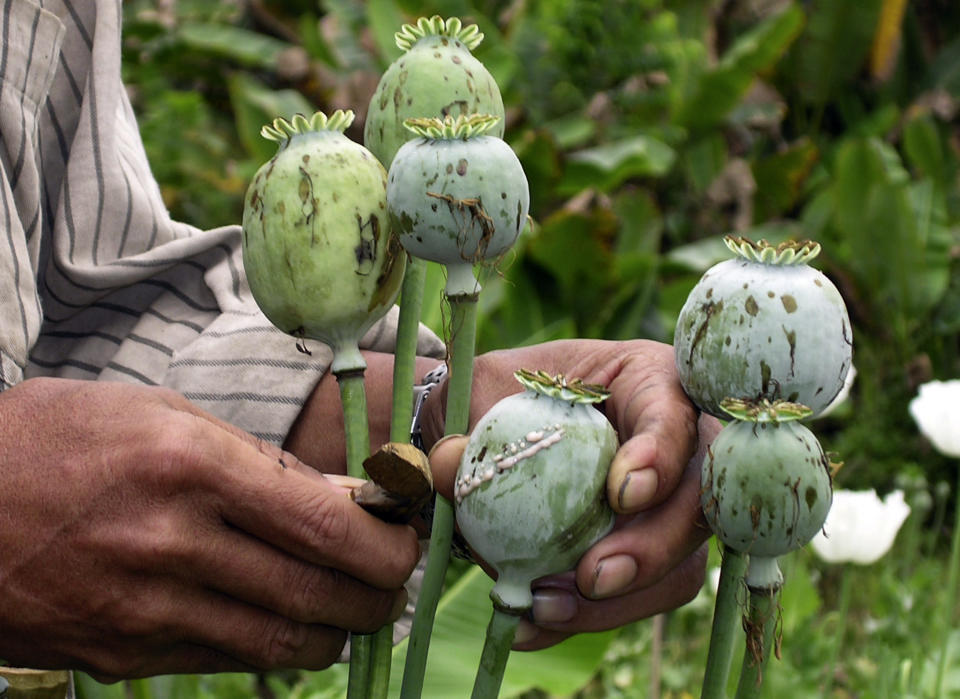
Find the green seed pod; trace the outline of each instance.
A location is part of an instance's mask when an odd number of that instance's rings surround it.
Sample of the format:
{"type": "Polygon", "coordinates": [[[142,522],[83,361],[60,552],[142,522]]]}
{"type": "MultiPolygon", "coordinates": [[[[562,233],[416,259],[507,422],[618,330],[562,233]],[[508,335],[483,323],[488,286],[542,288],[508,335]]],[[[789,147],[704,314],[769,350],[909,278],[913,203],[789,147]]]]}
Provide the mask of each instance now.
{"type": "Polygon", "coordinates": [[[830,463],[814,434],[798,420],[811,414],[807,407],[789,403],[747,403],[740,401],[724,401],[729,413],[738,419],[726,425],[711,444],[701,474],[701,505],[712,530],[723,543],[734,550],[760,558],[774,558],[805,545],[823,525],[832,501],[830,463]]]}
{"type": "Polygon", "coordinates": [[[364,127],[364,143],[388,169],[397,151],[412,136],[402,125],[407,118],[459,116],[480,113],[500,116],[501,122],[496,126],[495,135],[503,136],[504,107],[498,86],[486,68],[470,53],[482,42],[483,36],[474,23],[464,27],[459,18],[420,18],[416,25],[406,25],[395,35],[397,44],[404,54],[390,65],[383,75],[371,99],[364,127]]]}
{"type": "Polygon", "coordinates": [[[333,347],[335,372],[366,367],[356,345],[364,333],[389,310],[398,295],[406,260],[396,239],[390,232],[386,207],[386,171],[367,149],[347,138],[343,132],[353,120],[353,112],[336,111],[329,119],[319,111],[309,120],[299,114],[290,122],[280,118],[262,129],[263,137],[280,142],[277,154],[259,169],[246,193],[243,220],[243,261],[253,295],[266,316],[280,329],[295,336],[320,340],[333,347]]]}
{"type": "Polygon", "coordinates": [[[852,360],[852,330],[842,297],[826,276],[806,264],[819,253],[820,245],[807,241],[777,245],[729,236],[724,240],[738,258],[721,262],[707,271],[691,292],[678,317],[674,340],[678,375],[689,396],[702,410],[724,419],[720,403],[725,397],[796,401],[811,408],[814,414],[821,412],[841,390],[852,360]]]}
{"type": "Polygon", "coordinates": [[[466,117],[440,119],[408,119],[406,125],[420,137],[406,142],[397,153],[389,172],[387,195],[391,222],[402,245],[412,255],[446,265],[448,270],[447,295],[475,294],[479,289],[472,270],[474,264],[496,259],[512,246],[526,224],[529,207],[529,188],[522,166],[512,149],[501,139],[488,133],[499,120],[492,115],[471,115],[466,117]]]}
{"type": "Polygon", "coordinates": [[[603,414],[592,405],[608,395],[602,388],[522,370],[514,374],[527,390],[501,400],[484,415],[473,430],[458,471],[454,491],[457,522],[466,540],[479,555],[499,572],[491,597],[500,608],[515,611],[531,607],[530,583],[537,578],[571,569],[587,549],[609,531],[615,518],[605,496],[606,476],[618,444],[616,433],[603,414]]]}

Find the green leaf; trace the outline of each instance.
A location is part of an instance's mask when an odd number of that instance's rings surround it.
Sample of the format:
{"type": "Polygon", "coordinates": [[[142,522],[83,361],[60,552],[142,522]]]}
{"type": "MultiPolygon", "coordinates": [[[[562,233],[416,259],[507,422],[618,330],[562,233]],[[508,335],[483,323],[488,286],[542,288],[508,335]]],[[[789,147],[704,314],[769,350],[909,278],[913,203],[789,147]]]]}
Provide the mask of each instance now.
{"type": "Polygon", "coordinates": [[[269,160],[276,152],[276,145],[260,136],[260,130],[263,125],[271,122],[279,116],[289,118],[298,113],[308,116],[316,110],[298,91],[288,89],[282,90],[272,90],[248,73],[235,73],[228,78],[228,88],[235,117],[238,136],[249,154],[259,163],[269,160]]]}
{"type": "Polygon", "coordinates": [[[800,33],[804,23],[804,14],[797,5],[791,4],[782,12],[765,19],[748,32],[738,37],[730,49],[724,54],[716,68],[703,74],[693,95],[683,103],[676,117],[679,123],[694,128],[706,128],[720,123],[737,105],[758,75],[770,70],[800,33]]]}
{"type": "Polygon", "coordinates": [[[396,44],[395,34],[405,22],[405,18],[394,0],[366,0],[366,17],[373,38],[384,67],[402,54],[396,44]]]}
{"type": "Polygon", "coordinates": [[[944,151],[936,125],[932,118],[929,114],[922,114],[908,120],[904,126],[903,135],[903,142],[905,154],[912,168],[920,176],[926,175],[942,186],[946,186],[947,175],[944,151]]]}
{"type": "Polygon", "coordinates": [[[196,23],[182,25],[178,30],[177,35],[189,48],[207,52],[226,58],[248,67],[271,69],[275,67],[279,55],[293,45],[264,34],[229,25],[196,23]]]}
{"type": "Polygon", "coordinates": [[[865,288],[870,289],[875,312],[885,318],[903,339],[942,295],[947,280],[949,236],[944,225],[934,225],[946,216],[943,204],[939,207],[943,212],[936,216],[937,203],[929,181],[915,185],[910,182],[895,151],[876,139],[850,139],[842,144],[837,153],[834,176],[834,205],[832,224],[850,268],[865,288]]]}
{"type": "Polygon", "coordinates": [[[819,150],[815,144],[808,139],[803,138],[785,150],[754,162],[752,169],[757,188],[754,198],[755,211],[754,216],[755,220],[762,221],[785,214],[792,209],[799,200],[809,175],[819,158],[819,150]]]}
{"type": "Polygon", "coordinates": [[[558,188],[561,193],[572,194],[592,186],[601,191],[609,191],[631,177],[661,177],[672,168],[677,154],[669,145],[651,136],[639,135],[578,151],[569,156],[566,170],[558,188]]]}
{"type": "Polygon", "coordinates": [[[831,97],[848,88],[851,81],[862,67],[870,48],[882,0],[814,0],[808,4],[808,20],[806,29],[795,44],[792,54],[792,79],[799,94],[812,104],[822,105],[831,97]]]}
{"type": "MultiPolygon", "coordinates": [[[[423,699],[445,699],[470,695],[483,643],[483,635],[492,611],[489,595],[493,582],[478,568],[474,568],[463,576],[442,598],[439,605],[427,665],[423,699]]],[[[613,636],[613,631],[596,634],[580,634],[548,649],[527,653],[513,652],[508,662],[500,697],[510,697],[537,688],[554,695],[568,695],[583,686],[596,670],[613,636]]],[[[389,696],[398,696],[407,646],[405,641],[394,648],[393,667],[400,670],[391,673],[389,696]]]]}
{"type": "Polygon", "coordinates": [[[719,131],[707,135],[689,144],[684,154],[684,162],[688,178],[696,193],[703,194],[723,169],[727,161],[727,143],[724,135],[719,131]]]}

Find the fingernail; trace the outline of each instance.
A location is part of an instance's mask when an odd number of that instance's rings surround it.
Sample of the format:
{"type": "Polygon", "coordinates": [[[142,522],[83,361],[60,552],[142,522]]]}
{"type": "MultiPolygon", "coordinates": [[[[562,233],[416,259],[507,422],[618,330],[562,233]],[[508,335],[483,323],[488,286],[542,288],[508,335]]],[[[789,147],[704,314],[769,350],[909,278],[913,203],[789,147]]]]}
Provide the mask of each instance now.
{"type": "Polygon", "coordinates": [[[539,634],[539,630],[536,626],[525,619],[521,619],[515,632],[513,643],[514,646],[532,641],[539,634]]]}
{"type": "Polygon", "coordinates": [[[618,492],[618,504],[621,511],[631,511],[641,508],[651,501],[656,494],[659,478],[657,471],[652,468],[645,468],[639,470],[628,472],[625,477],[618,492]]]}
{"type": "Polygon", "coordinates": [[[576,614],[578,607],[575,597],[570,593],[563,590],[546,588],[535,591],[533,595],[533,605],[532,610],[533,618],[538,624],[559,623],[570,621],[576,614]]]}
{"type": "Polygon", "coordinates": [[[469,436],[457,434],[451,434],[443,437],[435,443],[430,449],[428,454],[428,458],[432,459],[438,450],[439,449],[445,448],[452,443],[458,440],[463,440],[465,444],[469,436]]]}
{"type": "Polygon", "coordinates": [[[635,579],[637,572],[637,565],[633,557],[625,554],[616,554],[603,559],[595,567],[593,585],[591,591],[591,598],[604,598],[616,595],[624,591],[635,579]]]}

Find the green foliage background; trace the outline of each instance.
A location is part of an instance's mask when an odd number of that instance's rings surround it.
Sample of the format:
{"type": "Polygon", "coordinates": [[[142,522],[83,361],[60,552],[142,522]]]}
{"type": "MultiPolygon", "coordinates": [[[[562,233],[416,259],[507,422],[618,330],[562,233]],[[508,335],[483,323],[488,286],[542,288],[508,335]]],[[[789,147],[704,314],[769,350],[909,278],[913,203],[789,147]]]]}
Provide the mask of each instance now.
{"type": "MultiPolygon", "coordinates": [[[[399,54],[392,37],[401,24],[425,15],[457,16],[478,23],[486,38],[476,52],[500,83],[508,113],[506,139],[518,153],[530,181],[533,223],[512,255],[485,280],[479,336],[480,350],[574,336],[671,340],[675,318],[690,288],[706,268],[725,256],[719,237],[732,231],[756,238],[810,237],[825,245],[817,264],[841,288],[854,323],[857,378],[848,402],[818,425],[822,442],[845,462],[837,485],[853,488],[907,487],[914,496],[917,533],[930,553],[943,554],[943,506],[957,466],[938,456],[918,434],[906,405],[923,381],[960,376],[960,6],[950,0],[491,0],[232,0],[127,0],[124,31],[125,75],[156,176],[172,215],[205,228],[240,220],[243,193],[254,170],[273,153],[273,145],[258,137],[259,126],[278,115],[351,107],[359,116],[349,135],[361,141],[363,116],[381,71],[399,54]]],[[[428,289],[425,320],[439,330],[444,320],[438,294],[428,289]]],[[[831,591],[829,574],[812,593],[814,614],[831,591]]],[[[698,682],[697,644],[691,640],[690,675],[689,688],[698,682]]],[[[593,683],[614,693],[613,665],[593,683]]],[[[431,270],[430,288],[440,290],[439,270],[431,270]]]]}

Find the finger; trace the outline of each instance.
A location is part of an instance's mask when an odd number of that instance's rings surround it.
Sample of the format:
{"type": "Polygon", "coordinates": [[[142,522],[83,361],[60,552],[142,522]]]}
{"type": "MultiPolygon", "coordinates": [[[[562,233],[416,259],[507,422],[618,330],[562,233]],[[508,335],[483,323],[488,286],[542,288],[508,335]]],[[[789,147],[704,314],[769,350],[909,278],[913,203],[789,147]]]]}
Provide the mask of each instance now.
{"type": "Polygon", "coordinates": [[[532,618],[523,622],[518,632],[514,648],[525,651],[542,649],[554,645],[576,633],[608,630],[682,606],[692,600],[702,587],[707,553],[707,544],[703,544],[666,575],[651,586],[614,598],[603,600],[589,600],[580,594],[571,576],[552,582],[550,586],[535,591],[532,618]]]}
{"type": "Polygon", "coordinates": [[[322,479],[326,477],[323,473],[305,463],[292,453],[278,446],[245,431],[232,424],[222,420],[200,408],[175,392],[170,392],[174,395],[166,397],[166,402],[171,407],[199,418],[254,448],[265,457],[274,461],[275,466],[281,469],[292,469],[308,476],[318,479],[322,479]]]}
{"type": "Polygon", "coordinates": [[[448,435],[437,442],[430,451],[429,456],[430,466],[436,491],[448,499],[452,499],[455,479],[463,453],[469,440],[468,436],[460,435],[448,435]]]}
{"type": "Polygon", "coordinates": [[[213,591],[170,584],[147,587],[139,598],[125,600],[125,612],[114,614],[110,636],[115,640],[90,647],[90,657],[81,658],[81,663],[105,675],[123,677],[186,672],[203,672],[228,670],[251,671],[287,668],[322,669],[337,661],[347,637],[346,631],[322,625],[300,623],[252,605],[244,604],[213,591]]]}
{"type": "Polygon", "coordinates": [[[703,519],[699,501],[700,485],[699,461],[695,456],[684,470],[682,479],[670,500],[632,517],[621,516],[618,527],[584,554],[576,569],[578,587],[586,597],[596,599],[616,596],[651,586],[664,577],[702,544],[711,534],[703,519]]]}
{"type": "Polygon", "coordinates": [[[419,547],[414,530],[410,527],[380,522],[342,494],[342,488],[295,468],[280,468],[255,445],[224,430],[202,427],[203,420],[198,420],[192,433],[183,437],[192,447],[195,476],[212,497],[218,515],[232,525],[309,563],[333,567],[380,589],[399,589],[408,578],[419,557],[419,547]]]}
{"type": "Polygon", "coordinates": [[[632,354],[610,384],[611,396],[606,410],[618,428],[623,443],[613,459],[607,481],[608,498],[613,508],[620,513],[636,512],[655,506],[668,498],[675,488],[697,444],[698,428],[697,412],[684,393],[676,375],[671,349],[667,346],[655,345],[649,351],[660,360],[652,362],[649,355],[632,354]]]}
{"type": "Polygon", "coordinates": [[[406,604],[406,593],[402,588],[386,591],[373,588],[336,569],[309,564],[236,530],[224,528],[193,539],[197,543],[168,569],[188,571],[188,582],[219,591],[230,597],[269,610],[294,621],[333,626],[350,631],[369,633],[398,618],[406,604]]]}

